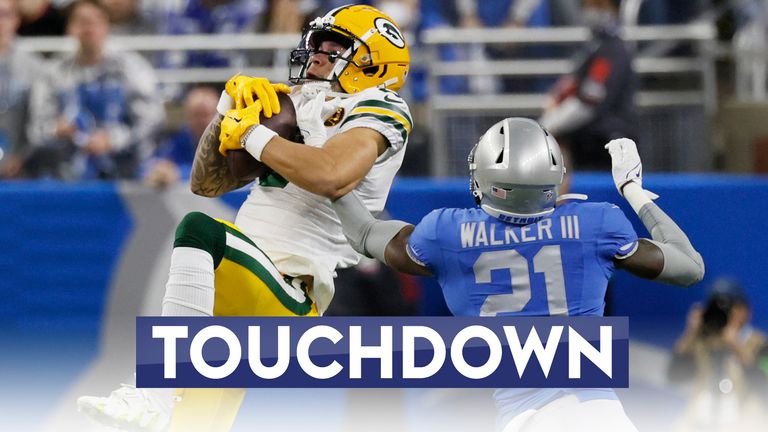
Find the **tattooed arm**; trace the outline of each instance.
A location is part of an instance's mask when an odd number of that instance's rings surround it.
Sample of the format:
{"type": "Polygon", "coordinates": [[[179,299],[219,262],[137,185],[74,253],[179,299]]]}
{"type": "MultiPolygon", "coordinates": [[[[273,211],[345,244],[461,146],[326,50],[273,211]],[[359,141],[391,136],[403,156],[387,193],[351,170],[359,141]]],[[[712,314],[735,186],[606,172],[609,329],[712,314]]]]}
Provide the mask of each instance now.
{"type": "Polygon", "coordinates": [[[250,181],[239,181],[233,177],[229,170],[226,159],[218,151],[219,144],[220,126],[223,116],[218,113],[209,124],[202,136],[197,147],[190,177],[190,184],[192,192],[198,195],[209,197],[215,197],[248,184],[250,181]]]}

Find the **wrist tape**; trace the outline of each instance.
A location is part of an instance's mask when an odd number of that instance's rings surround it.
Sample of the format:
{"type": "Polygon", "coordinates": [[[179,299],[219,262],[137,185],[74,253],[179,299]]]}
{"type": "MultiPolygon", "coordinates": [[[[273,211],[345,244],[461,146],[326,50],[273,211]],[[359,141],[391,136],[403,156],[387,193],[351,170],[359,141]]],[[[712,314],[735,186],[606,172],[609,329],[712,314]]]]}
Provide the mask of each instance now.
{"type": "Polygon", "coordinates": [[[247,132],[242,136],[240,141],[243,148],[257,160],[261,161],[262,152],[269,141],[278,134],[265,126],[261,125],[255,125],[247,130],[247,132]]]}

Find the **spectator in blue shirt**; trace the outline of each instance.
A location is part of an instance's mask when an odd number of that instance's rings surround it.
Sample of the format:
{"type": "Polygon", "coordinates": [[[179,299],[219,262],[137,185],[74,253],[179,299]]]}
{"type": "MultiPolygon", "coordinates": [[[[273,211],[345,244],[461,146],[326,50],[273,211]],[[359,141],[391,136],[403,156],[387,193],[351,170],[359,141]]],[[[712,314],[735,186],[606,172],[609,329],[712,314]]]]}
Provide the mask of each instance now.
{"type": "Polygon", "coordinates": [[[184,121],[180,128],[159,146],[155,154],[154,158],[149,161],[145,181],[149,184],[156,187],[163,187],[173,184],[182,179],[188,179],[197,144],[204,132],[210,120],[216,113],[216,108],[220,94],[210,87],[196,87],[189,91],[184,102],[184,121]]]}
{"type": "Polygon", "coordinates": [[[132,52],[111,50],[107,44],[110,27],[107,11],[97,0],[76,0],[71,7],[67,30],[79,43],[78,50],[55,61],[49,76],[33,85],[31,100],[30,139],[37,149],[36,156],[28,158],[37,166],[29,166],[32,175],[72,179],[100,179],[135,178],[140,161],[149,154],[157,127],[164,121],[164,109],[157,90],[154,70],[141,56],[132,52]]]}

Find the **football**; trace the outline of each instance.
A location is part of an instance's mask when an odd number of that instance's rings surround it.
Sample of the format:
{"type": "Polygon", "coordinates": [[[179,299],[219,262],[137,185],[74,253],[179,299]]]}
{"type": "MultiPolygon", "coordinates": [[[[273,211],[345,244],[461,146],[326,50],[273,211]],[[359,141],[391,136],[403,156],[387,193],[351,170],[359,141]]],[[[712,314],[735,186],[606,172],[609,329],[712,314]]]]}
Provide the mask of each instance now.
{"type": "MultiPolygon", "coordinates": [[[[281,109],[280,113],[267,118],[262,115],[260,118],[260,123],[277,133],[281,137],[296,142],[302,142],[301,135],[296,120],[296,115],[295,108],[289,96],[283,93],[278,93],[278,98],[281,109]]],[[[227,152],[227,163],[230,171],[234,177],[241,181],[252,181],[258,178],[264,178],[272,171],[267,165],[257,160],[244,149],[240,150],[231,150],[227,152]]]]}

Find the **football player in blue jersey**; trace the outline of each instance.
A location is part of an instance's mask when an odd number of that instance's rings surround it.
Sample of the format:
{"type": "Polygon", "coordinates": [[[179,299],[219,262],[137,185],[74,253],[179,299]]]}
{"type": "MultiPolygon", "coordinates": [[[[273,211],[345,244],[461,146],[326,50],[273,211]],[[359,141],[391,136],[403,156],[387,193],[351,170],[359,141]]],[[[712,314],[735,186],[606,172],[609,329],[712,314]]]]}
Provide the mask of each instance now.
{"type": "MultiPolygon", "coordinates": [[[[616,269],[624,269],[640,277],[680,286],[688,286],[701,280],[704,273],[704,262],[682,230],[650,198],[651,194],[642,188],[642,165],[634,141],[627,139],[613,140],[606,145],[612,159],[612,175],[618,191],[627,200],[651,234],[652,239],[639,239],[629,221],[617,206],[607,203],[565,201],[575,196],[557,196],[565,171],[559,147],[555,139],[535,121],[522,118],[508,118],[492,126],[481,138],[469,154],[471,190],[480,208],[445,208],[432,211],[416,226],[399,221],[379,221],[370,214],[353,192],[333,203],[347,236],[356,251],[381,260],[402,273],[436,276],[452,314],[466,316],[498,316],[603,315],[606,285],[616,269]]],[[[497,389],[495,399],[499,413],[498,426],[503,432],[553,430],[636,431],[611,389],[497,389]]]]}

